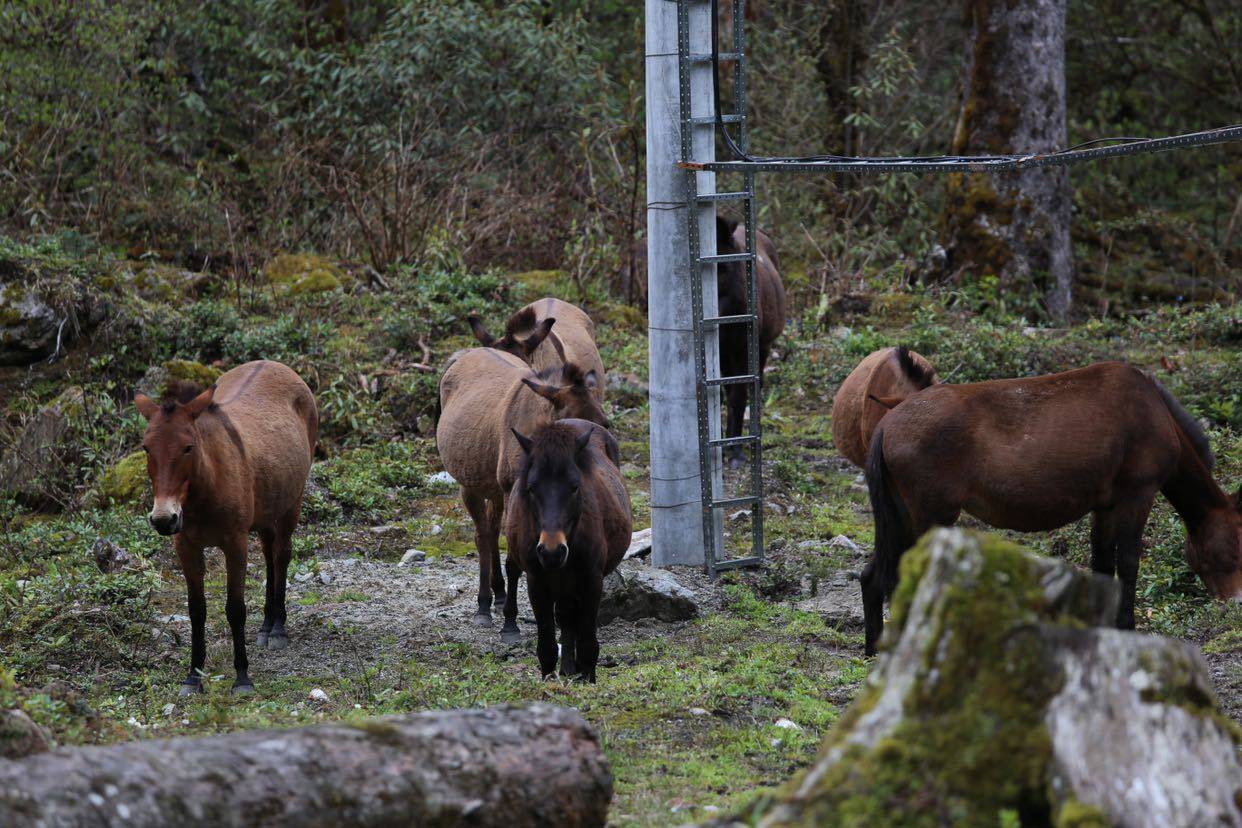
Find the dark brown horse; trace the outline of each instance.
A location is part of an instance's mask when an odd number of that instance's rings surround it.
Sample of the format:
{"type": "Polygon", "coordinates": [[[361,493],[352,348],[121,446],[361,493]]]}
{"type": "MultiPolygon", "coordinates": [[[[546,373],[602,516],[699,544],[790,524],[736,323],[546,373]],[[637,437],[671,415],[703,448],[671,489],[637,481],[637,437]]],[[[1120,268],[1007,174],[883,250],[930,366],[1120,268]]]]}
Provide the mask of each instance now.
{"type": "MultiPolygon", "coordinates": [[[[765,233],[755,230],[758,333],[758,351],[759,375],[763,375],[773,344],[785,328],[786,298],[774,244],[765,233]]],[[[717,266],[718,313],[723,316],[748,314],[746,267],[744,262],[730,262],[717,266]]],[[[720,376],[738,376],[748,374],[748,327],[744,324],[726,324],[719,327],[720,376]]],[[[743,420],[748,401],[748,385],[736,384],[726,386],[727,420],[726,437],[741,436],[743,420]]],[[[717,216],[717,249],[720,254],[742,253],[746,247],[745,226],[723,216],[717,216]]],[[[741,463],[742,451],[736,447],[731,453],[731,464],[735,466],[741,463]]]]}
{"type": "Polygon", "coordinates": [[[558,659],[556,627],[561,629],[560,673],[594,683],[599,652],[597,621],[603,578],[619,564],[631,539],[632,522],[630,501],[617,467],[607,458],[608,431],[589,423],[564,420],[538,428],[529,437],[514,431],[524,456],[507,505],[506,534],[509,552],[506,563],[509,580],[502,640],[513,642],[521,639],[516,621],[518,572],[526,572],[528,591],[537,626],[537,653],[543,677],[556,673],[558,659]]]}
{"type": "Polygon", "coordinates": [[[930,527],[953,525],[963,510],[995,527],[1027,532],[1057,529],[1092,512],[1092,569],[1121,579],[1122,597],[1116,624],[1133,629],[1136,582],[1143,530],[1158,491],[1170,501],[1187,527],[1187,561],[1214,597],[1235,600],[1242,598],[1242,493],[1229,497],[1212,478],[1213,459],[1206,437],[1192,417],[1157,381],[1129,365],[1111,362],[1053,375],[960,385],[936,384],[911,396],[886,415],[872,438],[866,471],[875,522],[875,551],[862,576],[867,654],[873,653],[882,628],[882,604],[896,586],[899,557],[930,527]]]}
{"type": "Polygon", "coordinates": [[[172,535],[186,582],[192,632],[190,672],[181,689],[182,695],[200,691],[205,652],[204,547],[218,546],[224,554],[227,582],[226,614],[233,637],[236,694],[252,692],[246,652],[244,595],[248,532],[258,532],[266,561],[264,620],[256,643],[276,650],[287,646],[285,595],[292,535],[299,518],[302,498],[317,439],[318,415],[312,392],[294,371],[278,362],[258,361],[239,366],[220,377],[216,385],[190,398],[158,402],[138,393],[134,403],[148,422],[143,444],[155,500],[148,520],[160,535],[172,535]]]}
{"type": "Polygon", "coordinates": [[[517,357],[495,349],[481,348],[465,352],[446,370],[440,381],[441,414],[435,437],[444,468],[458,482],[464,502],[474,524],[479,561],[478,611],[474,622],[482,627],[492,623],[491,605],[502,601],[506,586],[501,570],[498,540],[506,500],[522,460],[522,452],[512,430],[531,432],[562,417],[574,417],[606,425],[607,419],[592,391],[593,374],[572,363],[538,372],[517,357]]]}

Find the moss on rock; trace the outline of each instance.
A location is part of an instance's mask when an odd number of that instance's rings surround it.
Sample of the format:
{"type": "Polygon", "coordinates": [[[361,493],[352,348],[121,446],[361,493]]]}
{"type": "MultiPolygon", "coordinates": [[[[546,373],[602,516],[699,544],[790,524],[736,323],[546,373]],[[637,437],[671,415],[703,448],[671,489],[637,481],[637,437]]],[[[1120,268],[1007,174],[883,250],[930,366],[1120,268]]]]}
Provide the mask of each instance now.
{"type": "Polygon", "coordinates": [[[140,450],[128,455],[107,471],[102,478],[99,488],[101,498],[105,503],[122,504],[140,502],[146,495],[149,489],[149,480],[145,454],[140,450]]]}
{"type": "Polygon", "coordinates": [[[263,270],[265,278],[269,284],[285,286],[291,295],[331,291],[340,288],[348,280],[345,272],[325,257],[312,254],[281,254],[269,261],[263,270]]]}
{"type": "Polygon", "coordinates": [[[167,373],[164,390],[166,394],[171,383],[176,382],[190,382],[203,387],[207,387],[216,382],[222,373],[220,369],[190,360],[175,359],[163,362],[163,367],[167,373]]]}

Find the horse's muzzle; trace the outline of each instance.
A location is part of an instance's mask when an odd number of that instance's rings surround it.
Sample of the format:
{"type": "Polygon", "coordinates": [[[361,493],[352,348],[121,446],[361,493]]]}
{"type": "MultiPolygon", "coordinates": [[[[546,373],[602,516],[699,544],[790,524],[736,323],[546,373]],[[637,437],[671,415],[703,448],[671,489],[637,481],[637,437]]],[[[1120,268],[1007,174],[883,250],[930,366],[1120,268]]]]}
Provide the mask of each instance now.
{"type": "Polygon", "coordinates": [[[569,550],[568,546],[563,543],[558,544],[554,549],[550,550],[542,543],[538,543],[535,550],[539,562],[544,569],[558,569],[564,567],[567,562],[569,550]]]}
{"type": "Polygon", "coordinates": [[[171,514],[150,515],[149,520],[150,524],[160,535],[167,536],[175,535],[181,531],[183,523],[183,518],[181,513],[169,513],[171,514]]]}

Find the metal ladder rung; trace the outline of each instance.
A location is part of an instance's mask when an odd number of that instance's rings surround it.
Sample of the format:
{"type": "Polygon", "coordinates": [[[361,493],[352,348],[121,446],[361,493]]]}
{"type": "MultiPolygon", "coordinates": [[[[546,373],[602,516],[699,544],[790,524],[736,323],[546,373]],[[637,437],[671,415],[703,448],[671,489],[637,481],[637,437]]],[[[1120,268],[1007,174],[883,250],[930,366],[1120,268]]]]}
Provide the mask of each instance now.
{"type": "Polygon", "coordinates": [[[701,264],[740,262],[749,261],[754,259],[754,253],[737,253],[733,254],[722,254],[703,256],[699,256],[697,261],[701,264]]]}
{"type": "Polygon", "coordinates": [[[695,199],[701,203],[741,200],[748,200],[752,198],[752,193],[744,192],[726,192],[706,194],[697,195],[695,199]]]}
{"type": "MultiPolygon", "coordinates": [[[[710,63],[712,60],[712,55],[708,53],[703,54],[693,53],[687,56],[688,60],[695,63],[710,63]]],[[[737,60],[742,54],[733,50],[728,52],[719,52],[719,61],[737,60]]]]}
{"type": "MultiPolygon", "coordinates": [[[[691,123],[697,126],[710,125],[715,125],[717,121],[715,114],[708,116],[700,116],[691,118],[691,123]]],[[[722,116],[723,123],[739,123],[744,120],[744,116],[739,114],[726,114],[722,116]]]]}
{"type": "Polygon", "coordinates": [[[713,569],[716,571],[761,565],[763,562],[763,556],[751,556],[748,557],[714,562],[713,569]]]}
{"type": "Polygon", "coordinates": [[[752,495],[745,496],[710,502],[710,508],[728,508],[741,505],[754,505],[758,503],[761,498],[752,495]]]}
{"type": "Polygon", "coordinates": [[[757,382],[760,378],[756,375],[740,375],[736,376],[713,378],[707,378],[704,381],[707,386],[713,386],[734,385],[757,382]]]}
{"type": "Polygon", "coordinates": [[[755,435],[743,435],[738,437],[726,438],[712,439],[707,442],[710,447],[722,448],[754,442],[758,439],[755,435]]]}
{"type": "Polygon", "coordinates": [[[757,317],[753,314],[742,314],[737,315],[709,317],[702,320],[704,325],[713,326],[718,326],[728,324],[748,323],[755,321],[757,317]]]}

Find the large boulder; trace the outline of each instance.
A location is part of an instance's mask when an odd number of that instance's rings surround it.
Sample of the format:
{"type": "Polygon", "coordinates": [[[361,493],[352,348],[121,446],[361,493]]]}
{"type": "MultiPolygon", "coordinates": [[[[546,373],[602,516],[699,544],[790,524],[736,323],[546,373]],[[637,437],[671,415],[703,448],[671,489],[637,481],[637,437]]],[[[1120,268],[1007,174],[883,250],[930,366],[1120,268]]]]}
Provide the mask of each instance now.
{"type": "Polygon", "coordinates": [[[1078,571],[1064,562],[1040,558],[996,538],[953,529],[932,531],[904,558],[881,653],[861,693],[826,739],[817,762],[774,795],[762,798],[737,820],[748,825],[995,826],[999,824],[1157,827],[1242,826],[1242,767],[1238,760],[1237,729],[1221,715],[1201,657],[1193,646],[1175,640],[1104,628],[1114,616],[1118,594],[1114,580],[1078,571]]]}
{"type": "Polygon", "coordinates": [[[636,563],[624,564],[604,578],[603,593],[598,616],[598,624],[605,625],[617,619],[636,620],[652,618],[668,622],[684,621],[696,617],[699,611],[694,594],[680,583],[668,572],[636,563]]]}
{"type": "Polygon", "coordinates": [[[99,492],[101,500],[106,504],[119,504],[140,503],[146,499],[150,489],[146,454],[139,450],[129,454],[107,470],[100,481],[99,492]]]}
{"type": "Polygon", "coordinates": [[[63,318],[51,305],[39,298],[33,290],[21,284],[9,283],[0,287],[0,365],[26,365],[51,355],[55,347],[57,333],[63,318]]]}

